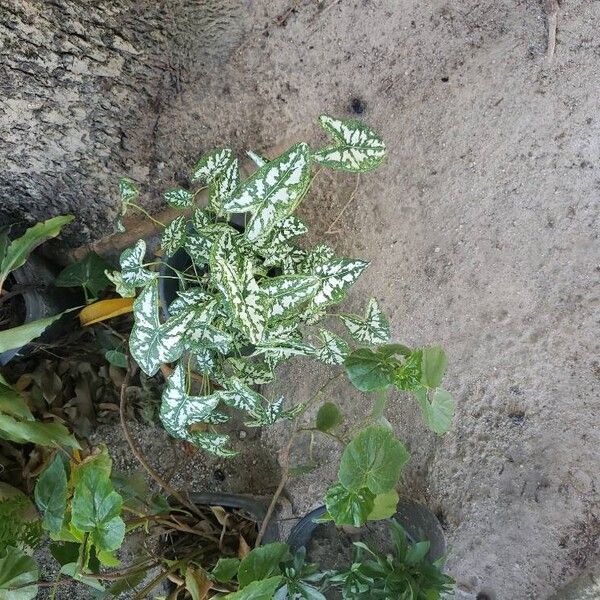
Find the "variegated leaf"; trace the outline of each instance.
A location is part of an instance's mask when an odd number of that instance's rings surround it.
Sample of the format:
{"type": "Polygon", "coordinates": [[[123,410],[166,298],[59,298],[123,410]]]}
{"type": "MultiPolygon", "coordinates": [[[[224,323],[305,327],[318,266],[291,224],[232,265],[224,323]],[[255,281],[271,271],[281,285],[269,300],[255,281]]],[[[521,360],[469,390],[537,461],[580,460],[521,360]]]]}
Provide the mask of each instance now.
{"type": "Polygon", "coordinates": [[[366,311],[365,318],[354,315],[340,315],[341,319],[347,328],[352,338],[359,342],[375,344],[384,343],[388,341],[390,337],[390,326],[387,318],[380,309],[376,300],[373,297],[369,302],[366,311]]]}
{"type": "Polygon", "coordinates": [[[255,172],[252,176],[242,183],[238,189],[223,206],[224,210],[231,212],[241,212],[252,211],[253,215],[248,224],[244,234],[251,241],[256,241],[267,236],[278,222],[282,221],[292,213],[306,192],[310,181],[310,170],[309,149],[307,144],[301,143],[295,145],[278,158],[266,164],[255,172]]]}
{"type": "Polygon", "coordinates": [[[176,292],[178,296],[169,306],[169,314],[175,314],[188,307],[196,307],[209,301],[213,297],[200,287],[195,287],[188,290],[176,292]]]}
{"type": "Polygon", "coordinates": [[[206,154],[197,162],[192,171],[191,180],[195,182],[198,181],[210,183],[221,175],[233,158],[233,152],[229,149],[216,149],[206,154]]]}
{"type": "Polygon", "coordinates": [[[321,329],[320,333],[323,343],[321,347],[317,349],[316,356],[319,360],[327,364],[335,365],[342,364],[349,352],[349,346],[347,342],[335,334],[327,330],[321,329]]]}
{"type": "Polygon", "coordinates": [[[334,259],[319,265],[315,268],[314,274],[320,278],[320,287],[312,301],[311,305],[315,307],[328,305],[340,302],[344,297],[349,287],[353,285],[363,271],[368,265],[366,261],[346,259],[334,259]]]}
{"type": "Polygon", "coordinates": [[[320,124],[337,142],[333,145],[313,153],[312,159],[319,164],[334,168],[352,172],[364,172],[375,168],[381,164],[386,154],[385,144],[375,132],[359,120],[343,120],[335,119],[323,114],[319,119],[320,124]]]}
{"type": "Polygon", "coordinates": [[[288,340],[280,340],[282,341],[268,343],[264,343],[256,345],[255,355],[265,354],[265,356],[273,356],[279,358],[286,359],[292,356],[314,356],[316,351],[314,347],[302,341],[288,340]]]}
{"type": "Polygon", "coordinates": [[[260,168],[267,164],[268,160],[256,153],[250,150],[246,152],[247,156],[251,159],[258,168],[260,168]]]}
{"type": "Polygon", "coordinates": [[[167,255],[172,255],[180,248],[184,246],[187,234],[187,222],[185,216],[179,216],[172,221],[165,229],[162,235],[161,242],[161,247],[167,255]]]}
{"type": "Polygon", "coordinates": [[[168,379],[162,398],[160,413],[160,418],[168,433],[175,437],[188,441],[213,454],[228,457],[233,456],[237,453],[225,447],[230,439],[228,435],[209,432],[194,432],[189,430],[192,425],[199,423],[223,422],[227,416],[214,411],[222,397],[219,392],[206,396],[191,396],[187,394],[185,371],[183,366],[180,362],[168,379]]]}
{"type": "Polygon", "coordinates": [[[262,395],[253,390],[236,377],[227,378],[226,384],[227,390],[221,393],[221,397],[224,403],[237,409],[248,412],[255,410],[257,406],[260,406],[261,401],[264,399],[262,395]]]}
{"type": "Polygon", "coordinates": [[[229,199],[240,184],[239,164],[237,158],[233,158],[223,170],[221,174],[212,181],[209,187],[209,195],[208,204],[211,210],[218,214],[223,214],[223,204],[229,199]]]}
{"type": "Polygon", "coordinates": [[[209,262],[212,243],[211,239],[205,235],[196,233],[192,233],[187,235],[184,246],[187,253],[192,259],[196,266],[201,266],[206,264],[209,262]]]}
{"type": "Polygon", "coordinates": [[[111,272],[107,270],[105,272],[106,277],[114,284],[116,292],[123,297],[135,297],[136,291],[136,287],[127,283],[123,280],[123,276],[121,272],[117,271],[111,272]]]}
{"type": "Polygon", "coordinates": [[[142,370],[148,375],[154,375],[158,370],[161,364],[172,362],[180,357],[184,349],[183,337],[195,315],[191,312],[184,312],[176,315],[161,325],[159,320],[157,284],[156,280],[146,285],[134,303],[133,309],[135,321],[129,340],[129,346],[132,355],[142,370]]]}
{"type": "Polygon", "coordinates": [[[238,326],[252,343],[259,343],[263,336],[269,311],[270,301],[266,295],[258,286],[253,274],[252,263],[238,252],[232,240],[232,236],[226,234],[221,236],[214,246],[211,255],[211,272],[214,282],[219,288],[238,326]]]}
{"type": "Polygon", "coordinates": [[[222,354],[227,354],[230,350],[232,345],[233,339],[230,333],[214,327],[209,326],[205,328],[199,328],[192,331],[186,338],[185,344],[187,349],[195,353],[202,350],[207,349],[214,350],[222,354]]]}
{"type": "Polygon", "coordinates": [[[271,382],[274,378],[274,374],[272,370],[267,364],[255,362],[251,362],[247,359],[235,358],[228,358],[228,363],[232,366],[236,377],[242,382],[247,385],[261,385],[271,382]]]}
{"type": "Polygon", "coordinates": [[[269,246],[278,246],[294,238],[307,232],[308,230],[305,224],[295,216],[291,215],[281,222],[274,231],[269,241],[269,246]]]}
{"type": "Polygon", "coordinates": [[[193,438],[189,430],[190,426],[196,423],[206,422],[207,417],[215,410],[221,398],[216,394],[201,397],[188,395],[187,390],[185,370],[183,364],[180,362],[169,377],[163,393],[160,414],[160,418],[166,429],[172,436],[192,442],[193,438]]]}
{"type": "Polygon", "coordinates": [[[261,284],[260,289],[272,300],[271,313],[271,318],[278,319],[291,317],[301,306],[313,297],[318,289],[320,282],[318,278],[310,275],[295,275],[287,276],[274,277],[266,280],[261,284]]]}
{"type": "Polygon", "coordinates": [[[141,239],[136,242],[134,247],[124,250],[120,257],[121,274],[123,283],[129,286],[140,287],[145,285],[158,277],[158,273],[149,270],[143,266],[146,249],[146,245],[145,240],[141,239]]]}
{"type": "Polygon", "coordinates": [[[286,411],[283,407],[284,398],[280,397],[279,399],[265,405],[259,405],[252,413],[253,420],[245,422],[245,425],[249,427],[258,427],[271,425],[281,420],[292,420],[303,410],[303,405],[299,404],[286,411]]]}
{"type": "Polygon", "coordinates": [[[194,443],[204,450],[219,457],[228,458],[236,456],[237,452],[226,447],[229,442],[229,437],[227,434],[223,434],[211,432],[194,433],[194,443]]]}
{"type": "Polygon", "coordinates": [[[130,203],[136,201],[140,194],[139,190],[133,181],[130,179],[124,177],[119,179],[119,191],[122,204],[121,215],[124,215],[128,208],[130,203]]]}
{"type": "Polygon", "coordinates": [[[194,194],[191,192],[183,188],[177,188],[167,191],[164,195],[165,201],[171,206],[177,208],[188,208],[192,206],[194,202],[194,194]]]}
{"type": "Polygon", "coordinates": [[[204,208],[197,208],[194,212],[192,220],[193,225],[197,232],[214,222],[214,214],[208,211],[204,208]]]}
{"type": "Polygon", "coordinates": [[[216,360],[214,352],[207,348],[199,349],[191,355],[192,357],[192,369],[197,372],[204,373],[212,373],[216,368],[216,360]]]}
{"type": "Polygon", "coordinates": [[[330,261],[334,258],[334,252],[332,248],[324,244],[322,245],[318,245],[313,248],[305,258],[298,268],[299,272],[312,273],[315,271],[316,267],[330,261]]]}

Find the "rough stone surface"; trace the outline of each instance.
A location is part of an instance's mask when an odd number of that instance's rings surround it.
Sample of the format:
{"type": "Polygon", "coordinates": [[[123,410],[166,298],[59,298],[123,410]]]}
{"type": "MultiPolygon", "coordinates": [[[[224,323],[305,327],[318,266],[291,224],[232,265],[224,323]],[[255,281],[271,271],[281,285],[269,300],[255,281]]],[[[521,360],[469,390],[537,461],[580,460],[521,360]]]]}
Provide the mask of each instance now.
{"type": "MultiPolygon", "coordinates": [[[[71,83],[49,87],[45,74],[11,73],[34,95],[15,98],[9,144],[0,145],[0,182],[9,212],[23,210],[29,197],[37,215],[58,212],[70,203],[96,235],[115,205],[105,199],[109,176],[124,173],[158,187],[185,180],[186,170],[203,150],[224,144],[265,153],[300,139],[322,142],[314,121],[321,111],[347,117],[357,113],[385,135],[390,158],[378,173],[362,176],[350,206],[343,210],[357,182],[352,176],[322,172],[300,211],[312,228],[312,240],[327,238],[338,252],[370,259],[372,264],[348,302],[356,309],[372,294],[387,308],[396,338],[411,344],[442,343],[451,357],[447,383],[459,404],[453,430],[441,440],[427,432],[409,398],[393,397],[388,417],[414,454],[404,480],[404,492],[424,501],[442,518],[451,548],[449,566],[464,591],[499,600],[542,600],[598,560],[600,448],[600,361],[598,349],[599,266],[599,195],[600,121],[597,104],[600,52],[597,34],[600,2],[565,0],[560,12],[556,55],[551,66],[545,64],[546,26],[542,3],[505,0],[362,1],[263,1],[243,4],[234,17],[246,23],[242,40],[216,67],[196,68],[196,45],[189,48],[187,68],[196,70],[175,87],[164,64],[155,73],[152,61],[166,61],[153,24],[160,18],[147,7],[119,26],[120,50],[113,41],[90,44],[106,26],[104,22],[75,38],[76,55],[56,53],[63,61],[103,51],[102,68],[131,69],[136,86],[117,85],[110,95],[97,82],[73,91],[71,83]],[[36,112],[44,92],[68,99],[49,106],[72,107],[74,112],[36,112]],[[108,116],[101,136],[79,135],[82,124],[89,129],[97,111],[108,116]],[[153,50],[140,61],[130,47],[141,53],[151,37],[153,50]],[[68,157],[80,155],[75,170],[68,157]],[[56,156],[54,169],[45,159],[56,156]]],[[[334,475],[339,450],[326,441],[314,449],[323,466],[287,487],[297,515],[314,506],[334,475]]],[[[302,361],[286,371],[285,391],[296,399],[306,397],[324,371],[302,361]]],[[[356,420],[369,408],[362,398],[341,386],[330,394],[356,420]]],[[[8,27],[11,36],[39,36],[55,27],[37,12],[31,30],[20,24],[8,27]]],[[[279,427],[264,435],[266,447],[279,445],[287,434],[279,427]]],[[[5,130],[9,98],[0,100],[5,130]]],[[[73,72],[58,63],[60,77],[73,77],[73,72]]],[[[34,57],[25,72],[38,68],[34,57]]],[[[77,76],[91,82],[97,79],[84,73],[77,76]]]]}

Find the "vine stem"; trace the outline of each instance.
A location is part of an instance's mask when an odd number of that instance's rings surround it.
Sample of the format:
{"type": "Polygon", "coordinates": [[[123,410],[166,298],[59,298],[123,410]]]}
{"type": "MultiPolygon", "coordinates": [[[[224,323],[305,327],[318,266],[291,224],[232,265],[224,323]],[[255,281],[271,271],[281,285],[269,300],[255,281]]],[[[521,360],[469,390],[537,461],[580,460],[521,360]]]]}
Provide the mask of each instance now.
{"type": "Polygon", "coordinates": [[[202,519],[202,514],[192,503],[187,500],[177,491],[168,484],[162,477],[148,462],[141,450],[136,444],[132,437],[126,422],[125,412],[127,399],[126,398],[126,389],[129,383],[131,371],[129,365],[121,386],[119,413],[121,426],[129,446],[132,452],[138,461],[151,477],[163,489],[176,499],[198,517],[202,519]]]}
{"type": "Polygon", "coordinates": [[[313,395],[304,406],[299,414],[292,432],[287,443],[280,451],[280,463],[282,467],[282,474],[277,488],[273,495],[265,516],[261,524],[255,543],[255,547],[259,546],[264,536],[269,523],[271,519],[277,503],[289,479],[290,461],[290,455],[293,444],[297,436],[302,430],[300,423],[300,419],[306,412],[321,396],[327,387],[341,376],[342,372],[340,372],[326,381],[313,395]]]}

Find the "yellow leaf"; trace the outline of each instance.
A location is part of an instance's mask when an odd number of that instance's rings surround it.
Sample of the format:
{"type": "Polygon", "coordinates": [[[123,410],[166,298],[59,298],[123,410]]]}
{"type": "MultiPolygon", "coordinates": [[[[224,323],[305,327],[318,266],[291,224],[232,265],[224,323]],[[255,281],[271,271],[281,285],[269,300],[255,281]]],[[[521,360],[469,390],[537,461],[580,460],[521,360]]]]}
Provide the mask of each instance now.
{"type": "Polygon", "coordinates": [[[80,321],[83,326],[87,326],[133,311],[133,306],[134,298],[116,298],[95,302],[85,307],[79,314],[80,321]]]}

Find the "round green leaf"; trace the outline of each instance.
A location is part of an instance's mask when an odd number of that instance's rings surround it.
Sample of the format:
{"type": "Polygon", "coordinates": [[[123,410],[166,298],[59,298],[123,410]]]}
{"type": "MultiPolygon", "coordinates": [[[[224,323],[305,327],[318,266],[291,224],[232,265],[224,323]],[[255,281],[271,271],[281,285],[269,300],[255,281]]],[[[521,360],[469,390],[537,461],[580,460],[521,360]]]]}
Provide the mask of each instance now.
{"type": "Polygon", "coordinates": [[[375,352],[369,349],[363,348],[353,352],[346,358],[345,363],[346,372],[352,384],[359,390],[367,392],[384,389],[394,382],[395,373],[400,364],[396,359],[382,352],[375,352]]]}
{"type": "Polygon", "coordinates": [[[393,489],[398,481],[402,467],[408,460],[410,455],[402,443],[393,436],[392,432],[385,428],[372,426],[366,429],[357,435],[345,449],[340,462],[339,477],[340,482],[348,489],[354,491],[366,487],[375,494],[380,494],[393,489]]]}
{"type": "Polygon", "coordinates": [[[374,508],[374,503],[375,495],[369,489],[365,488],[354,491],[349,490],[339,482],[328,489],[325,499],[328,513],[337,525],[350,525],[359,527],[367,521],[368,517],[374,508]]]}
{"type": "Polygon", "coordinates": [[[316,421],[316,428],[321,431],[324,432],[328,431],[340,425],[343,421],[343,415],[337,405],[331,402],[325,402],[320,408],[317,414],[316,421]]]}
{"type": "Polygon", "coordinates": [[[0,600],[31,600],[37,596],[38,588],[36,585],[26,586],[25,584],[36,582],[39,575],[39,571],[36,562],[22,551],[12,547],[8,546],[0,552],[0,600]]]}

